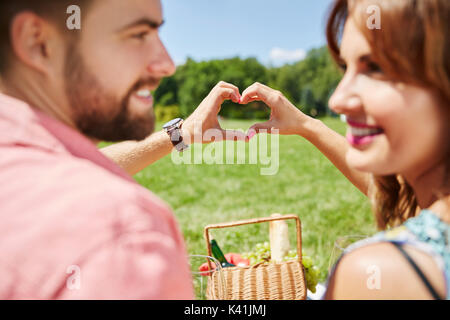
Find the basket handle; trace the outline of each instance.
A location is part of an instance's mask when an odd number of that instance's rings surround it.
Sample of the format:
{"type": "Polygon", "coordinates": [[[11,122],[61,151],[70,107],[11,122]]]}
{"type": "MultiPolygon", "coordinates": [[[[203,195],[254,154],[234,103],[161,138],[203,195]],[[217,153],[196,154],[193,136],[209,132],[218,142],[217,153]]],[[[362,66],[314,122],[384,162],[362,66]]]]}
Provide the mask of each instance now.
{"type": "MultiPolygon", "coordinates": [[[[296,221],[297,249],[298,261],[302,264],[302,245],[301,226],[301,222],[298,216],[293,214],[288,214],[290,215],[285,215],[276,217],[258,218],[246,220],[224,223],[208,225],[204,228],[204,235],[206,242],[209,256],[212,256],[212,251],[210,242],[209,229],[217,229],[226,228],[244,225],[269,222],[280,220],[287,220],[292,219],[296,221]]],[[[208,266],[211,268],[211,265],[208,266]]]]}

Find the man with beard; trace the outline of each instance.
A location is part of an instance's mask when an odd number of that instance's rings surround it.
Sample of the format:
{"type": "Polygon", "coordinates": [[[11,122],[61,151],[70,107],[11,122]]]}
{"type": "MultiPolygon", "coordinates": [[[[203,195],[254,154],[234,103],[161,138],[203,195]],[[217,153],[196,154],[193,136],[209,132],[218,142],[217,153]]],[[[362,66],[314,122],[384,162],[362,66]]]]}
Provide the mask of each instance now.
{"type": "MultiPolygon", "coordinates": [[[[0,216],[0,273],[0,299],[190,299],[194,297],[184,242],[171,210],[158,198],[135,182],[130,175],[173,150],[173,137],[162,131],[149,136],[154,131],[153,100],[150,92],[156,89],[161,79],[174,73],[175,67],[158,35],[158,29],[163,22],[160,0],[40,0],[13,0],[0,2],[0,72],[2,80],[0,99],[0,216]],[[74,4],[81,8],[82,18],[81,30],[69,30],[66,25],[67,7],[74,4]],[[97,149],[95,142],[135,140],[105,149],[104,153],[122,165],[122,169],[97,149]]],[[[202,123],[201,130],[220,129],[217,114],[223,101],[227,98],[237,102],[240,97],[238,90],[230,84],[219,83],[183,125],[181,137],[188,143],[193,140],[195,123],[202,123]]],[[[234,133],[238,139],[245,139],[242,134],[234,133]]]]}

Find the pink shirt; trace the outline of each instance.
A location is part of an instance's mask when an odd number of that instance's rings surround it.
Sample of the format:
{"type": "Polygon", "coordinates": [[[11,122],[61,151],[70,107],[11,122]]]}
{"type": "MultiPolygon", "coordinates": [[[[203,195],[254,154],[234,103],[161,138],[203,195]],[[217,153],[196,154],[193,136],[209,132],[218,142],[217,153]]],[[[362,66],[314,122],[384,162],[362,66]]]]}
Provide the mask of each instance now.
{"type": "Polygon", "coordinates": [[[177,224],[169,207],[150,192],[138,184],[119,167],[100,153],[96,146],[79,133],[46,115],[33,109],[22,101],[0,94],[0,299],[194,299],[193,290],[185,246],[177,224]]]}

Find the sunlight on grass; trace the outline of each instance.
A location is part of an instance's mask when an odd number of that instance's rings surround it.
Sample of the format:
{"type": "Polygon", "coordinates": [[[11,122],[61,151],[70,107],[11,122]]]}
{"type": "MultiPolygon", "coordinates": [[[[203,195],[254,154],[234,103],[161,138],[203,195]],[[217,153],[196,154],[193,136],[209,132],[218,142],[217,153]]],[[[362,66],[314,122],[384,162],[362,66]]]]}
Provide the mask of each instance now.
{"type": "MultiPolygon", "coordinates": [[[[273,213],[292,214],[298,215],[302,222],[303,250],[315,260],[321,270],[321,281],[325,279],[332,247],[336,238],[343,235],[360,234],[372,234],[376,231],[369,204],[366,198],[313,146],[303,138],[296,136],[280,136],[279,155],[279,172],[272,176],[261,176],[260,171],[261,165],[244,164],[240,165],[177,165],[173,164],[170,155],[144,170],[134,177],[137,181],[163,199],[173,208],[184,236],[189,254],[206,254],[206,246],[203,236],[203,229],[208,224],[269,216],[273,213]]],[[[258,225],[221,230],[215,235],[225,252],[247,252],[255,243],[269,241],[268,225],[258,225]]],[[[233,120],[221,122],[224,128],[247,130],[255,121],[233,120]]],[[[345,124],[336,119],[327,118],[322,120],[330,127],[342,134],[345,132],[345,124]]],[[[292,225],[290,229],[291,247],[295,246],[295,229],[292,225]]]]}

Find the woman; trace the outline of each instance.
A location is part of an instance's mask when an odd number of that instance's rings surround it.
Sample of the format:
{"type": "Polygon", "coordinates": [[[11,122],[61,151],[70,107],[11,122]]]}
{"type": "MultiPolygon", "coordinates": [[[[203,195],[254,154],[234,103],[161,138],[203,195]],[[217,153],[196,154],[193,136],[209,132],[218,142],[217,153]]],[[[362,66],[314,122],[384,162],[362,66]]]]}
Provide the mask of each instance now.
{"type": "Polygon", "coordinates": [[[249,139],[261,129],[278,129],[281,134],[297,134],[307,139],[322,151],[346,177],[371,199],[379,228],[397,227],[376,235],[365,245],[358,243],[348,248],[331,272],[325,299],[450,299],[450,198],[449,194],[450,106],[450,6],[449,0],[387,0],[369,1],[337,0],[331,12],[327,27],[327,38],[331,54],[346,73],[329,101],[330,109],[347,117],[348,131],[346,139],[326,127],[321,122],[305,116],[279,92],[260,84],[254,84],[243,92],[240,102],[244,104],[261,99],[273,110],[270,121],[252,126],[248,134],[249,139]],[[367,9],[374,4],[381,14],[381,29],[369,28],[366,23],[370,16],[367,9]]]}

